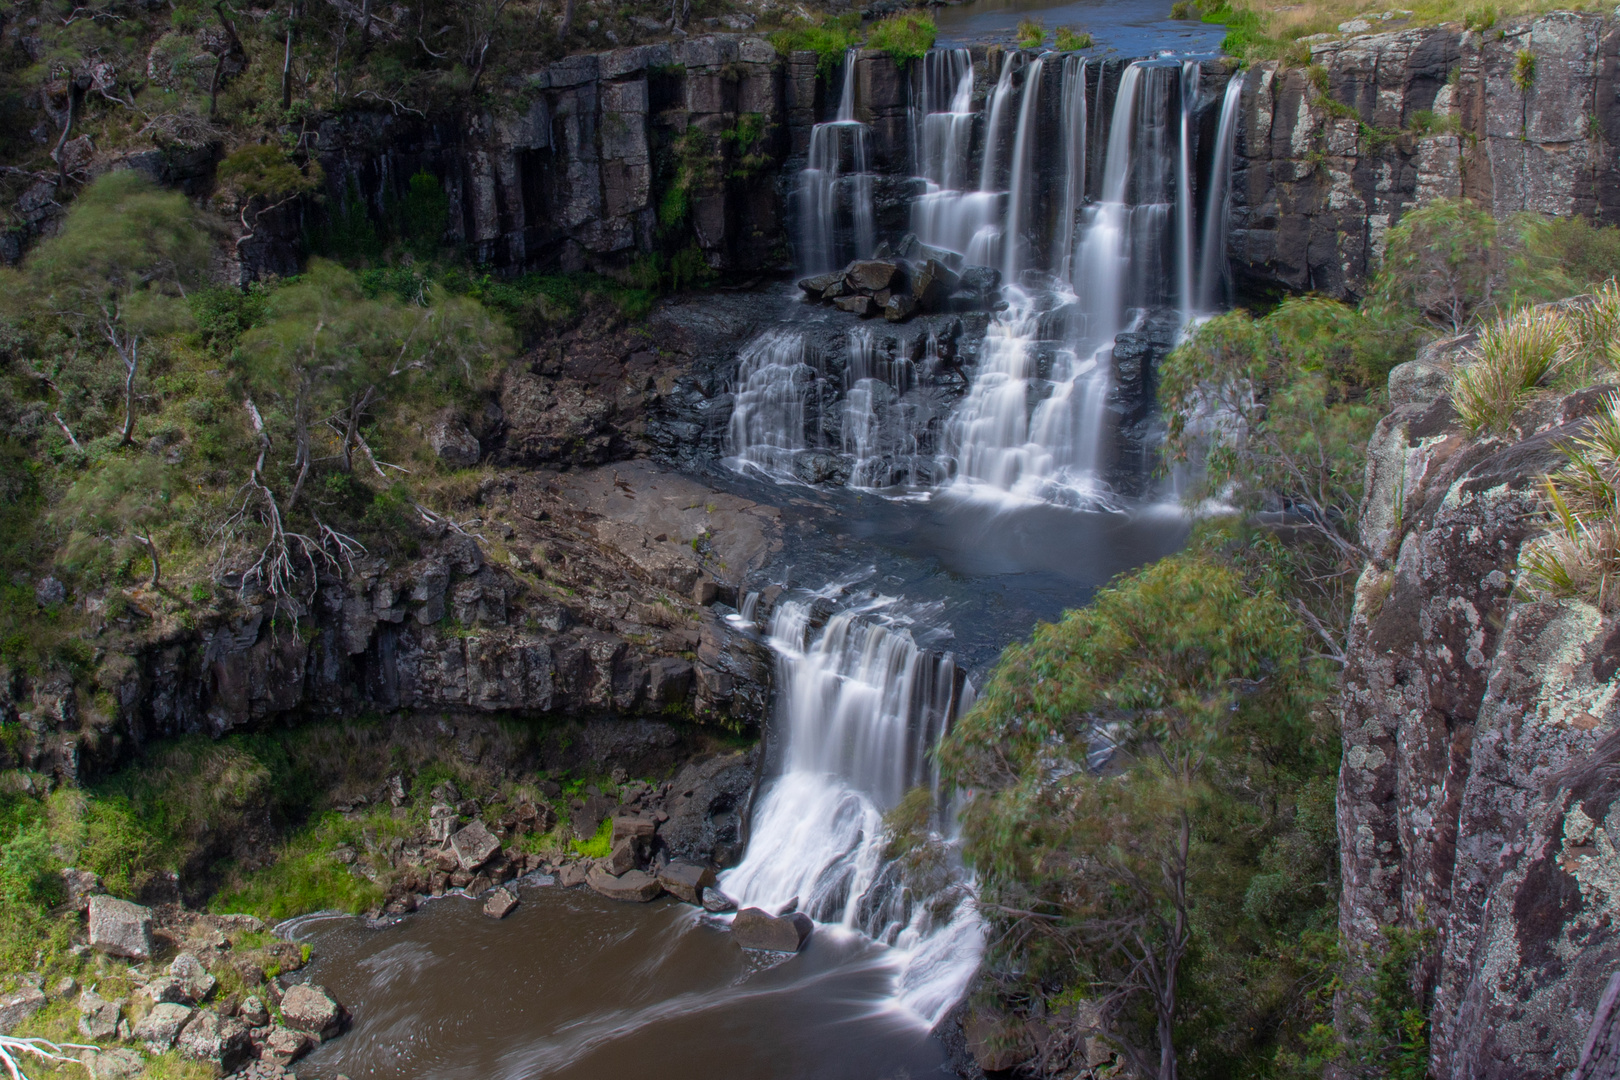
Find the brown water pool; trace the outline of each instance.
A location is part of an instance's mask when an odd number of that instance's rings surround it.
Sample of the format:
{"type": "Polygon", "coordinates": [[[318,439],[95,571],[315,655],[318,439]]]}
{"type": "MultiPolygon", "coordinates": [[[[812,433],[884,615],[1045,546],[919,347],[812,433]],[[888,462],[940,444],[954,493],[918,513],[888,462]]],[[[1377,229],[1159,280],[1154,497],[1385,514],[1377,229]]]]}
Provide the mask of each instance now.
{"type": "Polygon", "coordinates": [[[917,1021],[885,1005],[893,976],[885,950],[838,928],[820,927],[803,953],[786,958],[738,949],[724,926],[707,920],[694,908],[665,898],[646,905],[614,903],[583,889],[524,887],[521,906],[502,922],[483,916],[480,903],[455,896],[435,901],[392,926],[374,930],[349,917],[312,917],[299,922],[295,934],[316,949],[309,976],[330,989],[356,1017],[350,1031],[297,1064],[300,1076],[360,1080],[521,1080],[542,1077],[611,1080],[642,1075],[689,1075],[721,1080],[797,1080],[805,1077],[874,1080],[953,1076],[942,1047],[917,1021]]]}

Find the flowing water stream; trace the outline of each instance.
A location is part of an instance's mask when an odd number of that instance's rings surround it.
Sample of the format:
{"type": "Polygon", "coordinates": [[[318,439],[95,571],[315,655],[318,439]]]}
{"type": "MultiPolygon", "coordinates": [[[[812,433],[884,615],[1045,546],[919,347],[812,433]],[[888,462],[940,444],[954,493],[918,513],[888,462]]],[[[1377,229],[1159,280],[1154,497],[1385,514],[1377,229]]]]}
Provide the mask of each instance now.
{"type": "MultiPolygon", "coordinates": [[[[804,954],[770,961],[733,949],[714,920],[663,900],[643,909],[540,887],[510,921],[484,923],[461,901],[440,901],[400,928],[366,933],[347,923],[309,925],[322,950],[317,975],[366,1004],[358,1031],[316,1054],[317,1076],[602,1077],[649,1061],[740,1077],[928,1075],[944,1061],[925,1033],[957,1002],[978,965],[984,935],[954,838],[958,796],[942,786],[934,753],[1002,645],[1086,598],[1112,575],[1175,549],[1186,525],[1121,447],[1152,442],[1151,366],[1189,325],[1227,302],[1226,211],[1241,84],[1211,82],[1197,59],[1166,56],[1128,63],[1080,54],[1010,52],[994,72],[978,70],[968,48],[935,48],[910,70],[911,234],[954,270],[1000,275],[995,311],[894,327],[788,301],[781,321],[738,352],[722,482],[782,508],[787,546],[730,618],[769,645],[777,661],[766,778],[755,800],[745,856],[720,882],[741,904],[804,910],[821,925],[804,954]],[[883,816],[920,789],[932,834],[926,860],[891,859],[883,816]],[[437,1028],[423,1029],[402,985],[439,1000],[437,1028]],[[446,946],[440,924],[468,938],[446,946]]],[[[872,162],[852,56],[844,62],[836,113],[813,130],[793,201],[800,268],[817,273],[872,254],[877,239],[872,162]]]]}

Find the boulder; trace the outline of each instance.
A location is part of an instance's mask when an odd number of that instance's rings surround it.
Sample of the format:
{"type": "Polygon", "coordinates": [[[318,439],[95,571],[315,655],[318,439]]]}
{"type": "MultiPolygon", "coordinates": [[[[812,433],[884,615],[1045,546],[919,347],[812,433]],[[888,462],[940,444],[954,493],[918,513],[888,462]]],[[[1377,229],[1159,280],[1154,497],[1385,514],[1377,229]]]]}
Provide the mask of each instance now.
{"type": "Polygon", "coordinates": [[[742,824],[746,817],[755,779],[755,762],[751,753],[737,752],[687,764],[676,776],[663,806],[669,819],[658,827],[658,836],[672,859],[722,867],[733,865],[742,852],[742,824]]]}
{"type": "Polygon", "coordinates": [[[247,1025],[235,1017],[222,1017],[210,1008],[197,1012],[178,1037],[178,1046],[182,1057],[189,1060],[213,1063],[222,1073],[229,1073],[249,1057],[252,1049],[247,1025]]]}
{"type": "Polygon", "coordinates": [[[99,1080],[128,1080],[141,1075],[145,1067],[144,1059],[137,1051],[125,1048],[84,1051],[79,1059],[84,1065],[89,1075],[99,1080]]]}
{"type": "Polygon", "coordinates": [[[518,896],[510,889],[502,887],[493,890],[484,904],[483,911],[485,915],[498,920],[511,913],[519,904],[518,896]]]}
{"type": "Polygon", "coordinates": [[[164,1053],[171,1049],[195,1010],[187,1006],[175,1003],[160,1003],[153,1007],[135,1028],[132,1037],[143,1044],[151,1053],[164,1053]]]}
{"type": "Polygon", "coordinates": [[[707,887],[702,890],[702,905],[707,912],[719,914],[736,910],[738,905],[734,900],[715,887],[707,887]]]}
{"type": "Polygon", "coordinates": [[[249,996],[240,1005],[237,1015],[252,1028],[261,1027],[269,1023],[269,1013],[262,1000],[256,996],[249,996]]]}
{"type": "Polygon", "coordinates": [[[33,986],[25,986],[15,992],[0,998],[0,1034],[9,1034],[16,1026],[36,1013],[45,1006],[47,999],[42,990],[33,986]]]}
{"type": "Polygon", "coordinates": [[[582,862],[572,862],[561,867],[557,875],[557,882],[560,887],[571,888],[586,883],[590,867],[582,862]]]}
{"type": "Polygon", "coordinates": [[[814,924],[808,916],[799,912],[784,916],[773,916],[759,908],[748,908],[737,912],[732,925],[733,937],[741,947],[768,951],[798,952],[812,934],[814,924]]]}
{"type": "Polygon", "coordinates": [[[986,301],[997,293],[1001,283],[1001,272],[995,268],[983,266],[968,266],[963,269],[958,278],[959,291],[967,293],[975,297],[981,302],[986,301]]]}
{"type": "Polygon", "coordinates": [[[656,877],[639,870],[631,870],[624,874],[616,876],[608,873],[599,863],[588,872],[587,883],[595,892],[615,901],[644,903],[654,899],[664,890],[656,877]]]}
{"type": "Polygon", "coordinates": [[[105,891],[101,880],[95,873],[70,867],[61,872],[67,896],[67,903],[74,911],[87,911],[91,896],[105,891]]]}
{"type": "Polygon", "coordinates": [[[841,282],[842,278],[841,274],[835,272],[804,278],[798,282],[799,287],[812,299],[823,299],[825,291],[831,285],[841,282]]]}
{"type": "Polygon", "coordinates": [[[891,296],[884,308],[883,313],[886,320],[892,322],[903,322],[914,314],[918,307],[917,303],[910,294],[901,293],[891,296]]]}
{"type": "Polygon", "coordinates": [[[834,300],[844,295],[848,291],[842,278],[840,277],[825,288],[822,293],[822,299],[828,301],[834,300]]]}
{"type": "Polygon", "coordinates": [[[121,1002],[106,1000],[92,990],[86,990],[80,995],[77,1004],[80,1015],[78,1029],[85,1038],[97,1040],[109,1040],[116,1037],[121,1017],[121,1002]]]}
{"type": "Polygon", "coordinates": [[[617,843],[625,837],[650,842],[655,835],[657,824],[654,818],[635,816],[620,816],[613,819],[612,830],[612,842],[617,843]]]}
{"type": "Polygon", "coordinates": [[[876,310],[876,305],[871,296],[860,294],[839,297],[834,302],[835,306],[844,311],[863,317],[868,317],[874,314],[876,310]]]}
{"type": "Polygon", "coordinates": [[[659,871],[658,879],[663,888],[681,900],[693,904],[702,904],[702,891],[716,887],[716,877],[708,866],[686,862],[672,862],[659,871]]]}
{"type": "Polygon", "coordinates": [[[626,837],[613,844],[610,854],[599,863],[610,874],[616,877],[636,868],[640,860],[638,856],[638,843],[634,838],[626,837]]]}
{"type": "Polygon", "coordinates": [[[870,294],[886,289],[900,289],[906,286],[906,276],[899,263],[887,260],[862,260],[851,263],[844,273],[846,284],[854,290],[870,294]]]}
{"type": "Polygon", "coordinates": [[[913,276],[911,294],[922,311],[931,312],[942,310],[952,294],[960,288],[960,277],[934,258],[924,260],[913,276]]]}
{"type": "Polygon", "coordinates": [[[451,466],[464,468],[477,465],[482,453],[481,446],[461,418],[452,414],[442,414],[430,425],[427,437],[429,444],[440,459],[451,466]]]}
{"type": "Polygon", "coordinates": [[[470,872],[479,868],[500,850],[500,843],[489,831],[481,820],[474,820],[471,824],[454,833],[448,841],[461,869],[470,872]]]}
{"type": "Polygon", "coordinates": [[[287,1026],[310,1035],[321,1042],[340,1034],[345,1014],[343,1008],[323,987],[315,984],[298,984],[285,991],[280,1005],[283,1021],[287,1026]]]}
{"type": "Polygon", "coordinates": [[[276,1026],[266,1035],[260,1054],[260,1060],[274,1065],[283,1066],[291,1064],[310,1050],[315,1043],[307,1034],[287,1027],[276,1026]]]}
{"type": "Polygon", "coordinates": [[[106,954],[143,962],[151,958],[153,949],[152,930],[152,913],[148,908],[106,895],[93,895],[89,902],[89,943],[91,947],[106,954]]]}

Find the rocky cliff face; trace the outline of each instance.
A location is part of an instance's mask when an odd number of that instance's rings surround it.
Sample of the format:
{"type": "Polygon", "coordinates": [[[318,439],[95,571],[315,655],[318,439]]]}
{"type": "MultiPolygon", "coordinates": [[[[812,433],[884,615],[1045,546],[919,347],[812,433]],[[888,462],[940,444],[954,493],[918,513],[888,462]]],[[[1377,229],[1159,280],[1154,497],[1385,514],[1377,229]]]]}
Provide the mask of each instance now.
{"type": "Polygon", "coordinates": [[[1432,995],[1432,1075],[1442,1078],[1551,1078],[1572,1069],[1620,949],[1614,918],[1620,898],[1620,807],[1610,776],[1620,704],[1614,677],[1620,665],[1620,629],[1613,618],[1581,602],[1534,602],[1514,594],[1514,572],[1522,545],[1545,530],[1538,498],[1542,476],[1564,462],[1558,447],[1604,399],[1601,388],[1535,406],[1512,437],[1469,439],[1458,424],[1444,390],[1467,338],[1441,342],[1390,375],[1391,410],[1370,444],[1362,540],[1372,559],[1359,580],[1342,698],[1344,747],[1338,805],[1343,878],[1339,925],[1357,963],[1370,970],[1389,926],[1430,927],[1437,937],[1416,989],[1432,995]]]}
{"type": "Polygon", "coordinates": [[[1260,292],[1282,288],[1354,297],[1382,255],[1385,234],[1406,207],[1434,198],[1467,196],[1502,218],[1521,211],[1611,219],[1620,209],[1620,165],[1609,150],[1620,137],[1620,20],[1600,14],[1560,12],[1479,32],[1455,26],[1392,31],[1312,44],[1310,69],[1262,62],[1247,72],[1234,172],[1232,229],[1229,250],[1240,288],[1260,292]],[[1522,52],[1534,57],[1533,78],[1522,88],[1514,75],[1522,52]]]}

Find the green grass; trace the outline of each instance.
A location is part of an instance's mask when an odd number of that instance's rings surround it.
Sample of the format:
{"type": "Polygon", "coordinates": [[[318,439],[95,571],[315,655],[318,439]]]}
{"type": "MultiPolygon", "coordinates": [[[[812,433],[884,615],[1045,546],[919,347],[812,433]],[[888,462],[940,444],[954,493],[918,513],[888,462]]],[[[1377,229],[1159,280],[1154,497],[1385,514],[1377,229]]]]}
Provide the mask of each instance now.
{"type": "Polygon", "coordinates": [[[288,840],[275,863],[232,880],[212,898],[209,910],[220,913],[246,912],[272,923],[313,911],[336,910],[359,914],[382,903],[384,888],[334,859],[333,849],[346,843],[362,850],[368,839],[377,844],[409,831],[407,825],[382,812],[354,821],[333,813],[288,840]]]}
{"type": "Polygon", "coordinates": [[[932,17],[922,12],[908,11],[891,16],[874,24],[867,35],[867,47],[883,51],[902,66],[923,57],[933,45],[937,35],[937,27],[932,17]]]}
{"type": "Polygon", "coordinates": [[[1077,31],[1069,27],[1059,27],[1055,32],[1055,46],[1057,50],[1067,52],[1084,50],[1093,47],[1094,41],[1090,33],[1083,31],[1077,31]]]}
{"type": "Polygon", "coordinates": [[[1046,31],[1044,26],[1038,19],[1024,18],[1018,24],[1015,36],[1015,42],[1020,49],[1031,50],[1040,48],[1046,40],[1046,31]]]}
{"type": "Polygon", "coordinates": [[[861,37],[861,21],[859,13],[839,16],[829,16],[813,21],[803,21],[772,33],[767,37],[780,54],[786,55],[798,51],[810,51],[817,54],[819,73],[825,78],[842,62],[847,51],[859,44],[861,37]]]}
{"type": "Polygon", "coordinates": [[[612,819],[605,817],[594,836],[587,840],[574,840],[571,844],[573,851],[578,855],[589,858],[602,858],[611,853],[612,833],[612,819]]]}

